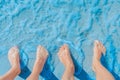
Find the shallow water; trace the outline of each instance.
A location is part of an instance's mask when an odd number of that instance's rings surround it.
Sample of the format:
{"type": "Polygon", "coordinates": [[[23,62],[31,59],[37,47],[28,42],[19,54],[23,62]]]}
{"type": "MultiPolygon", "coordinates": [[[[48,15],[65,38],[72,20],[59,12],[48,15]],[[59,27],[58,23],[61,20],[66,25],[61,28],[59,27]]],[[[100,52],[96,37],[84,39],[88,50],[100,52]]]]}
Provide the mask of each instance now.
{"type": "Polygon", "coordinates": [[[23,60],[22,63],[22,73],[19,75],[22,77],[17,77],[16,80],[23,80],[23,78],[25,78],[30,74],[35,58],[36,49],[39,44],[44,46],[49,52],[50,55],[45,66],[45,68],[42,73],[40,77],[40,79],[44,80],[56,80],[60,79],[63,73],[64,69],[64,67],[60,62],[58,58],[57,53],[59,49],[62,44],[66,43],[69,45],[74,62],[76,70],[75,73],[76,79],[74,80],[93,80],[95,79],[95,75],[93,72],[91,67],[93,51],[92,52],[93,44],[94,40],[98,39],[99,40],[104,44],[107,50],[106,54],[103,58],[103,63],[106,68],[113,73],[117,80],[120,80],[119,75],[120,77],[120,21],[120,0],[0,0],[0,55],[0,75],[3,75],[10,67],[9,61],[8,61],[7,57],[7,53],[10,47],[17,45],[19,48],[21,52],[20,53],[23,60]],[[27,67],[24,66],[27,65],[27,67]]]}

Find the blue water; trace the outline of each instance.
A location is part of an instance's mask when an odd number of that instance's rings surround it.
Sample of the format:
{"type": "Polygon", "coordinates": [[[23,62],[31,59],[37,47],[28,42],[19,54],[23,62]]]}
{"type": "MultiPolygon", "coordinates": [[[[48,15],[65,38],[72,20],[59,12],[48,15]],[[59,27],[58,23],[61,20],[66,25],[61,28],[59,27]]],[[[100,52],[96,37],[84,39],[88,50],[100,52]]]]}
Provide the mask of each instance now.
{"type": "Polygon", "coordinates": [[[91,66],[92,62],[93,50],[92,52],[93,46],[93,42],[97,39],[101,41],[105,46],[107,50],[106,55],[102,57],[104,58],[102,60],[105,67],[115,76],[116,80],[120,80],[120,26],[120,0],[0,0],[0,55],[0,75],[4,74],[9,70],[10,66],[9,62],[7,58],[7,53],[11,46],[17,45],[19,48],[21,52],[20,53],[22,58],[21,65],[22,71],[20,75],[15,79],[18,80],[22,80],[26,78],[31,72],[35,58],[36,49],[39,44],[44,46],[48,51],[50,56],[49,57],[44,68],[42,74],[41,72],[40,79],[43,80],[60,80],[64,70],[64,67],[60,62],[58,58],[57,53],[59,49],[62,44],[66,43],[69,45],[71,52],[72,58],[73,58],[76,70],[75,71],[75,80],[93,80],[95,79],[95,75],[92,70],[91,66]]]}

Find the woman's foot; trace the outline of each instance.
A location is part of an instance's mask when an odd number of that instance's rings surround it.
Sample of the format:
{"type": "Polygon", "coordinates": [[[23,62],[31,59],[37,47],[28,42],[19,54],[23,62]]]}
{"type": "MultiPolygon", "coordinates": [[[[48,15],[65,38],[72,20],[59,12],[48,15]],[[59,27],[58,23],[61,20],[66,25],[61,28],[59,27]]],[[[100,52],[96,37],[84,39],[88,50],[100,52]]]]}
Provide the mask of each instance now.
{"type": "Polygon", "coordinates": [[[36,60],[34,64],[34,66],[32,72],[28,78],[26,79],[29,80],[38,80],[39,79],[39,75],[41,72],[47,59],[48,55],[48,53],[46,49],[42,46],[38,46],[36,54],[36,60]]]}
{"type": "Polygon", "coordinates": [[[95,66],[97,62],[100,62],[100,59],[103,53],[104,55],[106,50],[102,43],[97,40],[94,42],[94,46],[93,53],[94,51],[93,60],[93,67],[92,65],[94,72],[95,70],[95,66]]]}
{"type": "Polygon", "coordinates": [[[59,58],[60,60],[64,65],[64,66],[72,71],[73,74],[74,72],[74,65],[72,59],[70,55],[69,49],[67,44],[64,44],[60,49],[58,53],[59,58]]]}
{"type": "Polygon", "coordinates": [[[93,58],[99,60],[100,60],[102,54],[105,54],[106,49],[105,48],[102,43],[97,40],[94,42],[94,50],[93,48],[94,53],[93,58]]]}
{"type": "Polygon", "coordinates": [[[36,54],[36,60],[33,68],[33,72],[39,74],[40,74],[40,73],[42,70],[47,59],[48,55],[48,53],[46,49],[42,46],[38,46],[36,54]]]}
{"type": "Polygon", "coordinates": [[[48,53],[46,49],[42,46],[38,46],[36,56],[36,62],[39,62],[44,64],[48,56],[48,53]]]}
{"type": "Polygon", "coordinates": [[[17,47],[15,47],[17,46],[13,47],[9,50],[8,54],[8,58],[11,65],[14,70],[15,68],[15,70],[18,75],[21,71],[20,68],[20,64],[19,51],[17,47]]]}

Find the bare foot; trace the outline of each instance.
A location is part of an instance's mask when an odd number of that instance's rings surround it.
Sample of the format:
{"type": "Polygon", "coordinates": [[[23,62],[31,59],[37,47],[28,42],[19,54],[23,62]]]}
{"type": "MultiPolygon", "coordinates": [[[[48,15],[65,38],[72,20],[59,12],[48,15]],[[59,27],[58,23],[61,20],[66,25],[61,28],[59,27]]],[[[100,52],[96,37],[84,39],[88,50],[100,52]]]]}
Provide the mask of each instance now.
{"type": "Polygon", "coordinates": [[[70,55],[69,49],[67,44],[64,44],[60,49],[58,53],[59,58],[60,60],[64,65],[64,66],[69,68],[72,67],[74,71],[74,65],[72,59],[70,55]]]}
{"type": "Polygon", "coordinates": [[[93,52],[94,50],[93,61],[93,69],[95,72],[95,67],[94,67],[96,63],[96,61],[99,62],[97,61],[101,62],[100,61],[101,56],[103,53],[104,55],[106,50],[102,43],[97,40],[94,42],[94,47],[93,52]]]}
{"type": "Polygon", "coordinates": [[[38,73],[36,74],[40,74],[40,73],[42,70],[47,59],[48,55],[48,53],[46,49],[42,46],[38,46],[36,56],[36,60],[34,65],[33,72],[38,73]]]}
{"type": "Polygon", "coordinates": [[[38,46],[36,56],[36,61],[40,61],[45,62],[48,56],[48,53],[46,49],[42,46],[38,46]]]}
{"type": "Polygon", "coordinates": [[[39,75],[41,72],[47,59],[48,55],[48,53],[46,49],[42,46],[38,46],[36,56],[36,60],[31,74],[27,79],[28,80],[38,80],[39,75]]]}
{"type": "Polygon", "coordinates": [[[8,58],[10,63],[13,68],[15,68],[17,73],[19,74],[21,72],[20,69],[20,65],[19,52],[18,48],[15,46],[16,47],[12,47],[9,51],[8,54],[8,58]]]}
{"type": "Polygon", "coordinates": [[[93,48],[94,53],[93,58],[99,60],[100,60],[102,54],[105,54],[106,49],[105,48],[102,43],[97,40],[94,42],[94,50],[93,48]]]}

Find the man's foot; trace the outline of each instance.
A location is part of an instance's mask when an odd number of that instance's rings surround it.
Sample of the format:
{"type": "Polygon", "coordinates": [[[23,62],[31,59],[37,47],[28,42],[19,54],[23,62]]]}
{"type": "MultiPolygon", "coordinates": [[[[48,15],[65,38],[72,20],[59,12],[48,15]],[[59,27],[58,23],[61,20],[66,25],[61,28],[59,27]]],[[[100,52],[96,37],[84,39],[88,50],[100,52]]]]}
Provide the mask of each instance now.
{"type": "Polygon", "coordinates": [[[19,74],[21,72],[20,68],[20,64],[19,51],[17,47],[15,47],[17,46],[13,47],[9,50],[8,54],[8,58],[10,63],[13,69],[14,67],[15,69],[15,71],[19,74]]]}
{"type": "Polygon", "coordinates": [[[64,44],[60,49],[58,53],[58,55],[61,62],[64,64],[65,67],[67,68],[70,68],[71,70],[73,70],[74,73],[74,65],[71,56],[70,55],[69,49],[67,44],[64,44]],[[71,68],[72,68],[72,69],[71,68]]]}
{"type": "Polygon", "coordinates": [[[106,50],[102,43],[97,40],[94,42],[94,46],[93,53],[94,51],[93,60],[93,69],[95,72],[95,66],[98,61],[100,62],[100,59],[103,53],[104,55],[106,50]]]}

